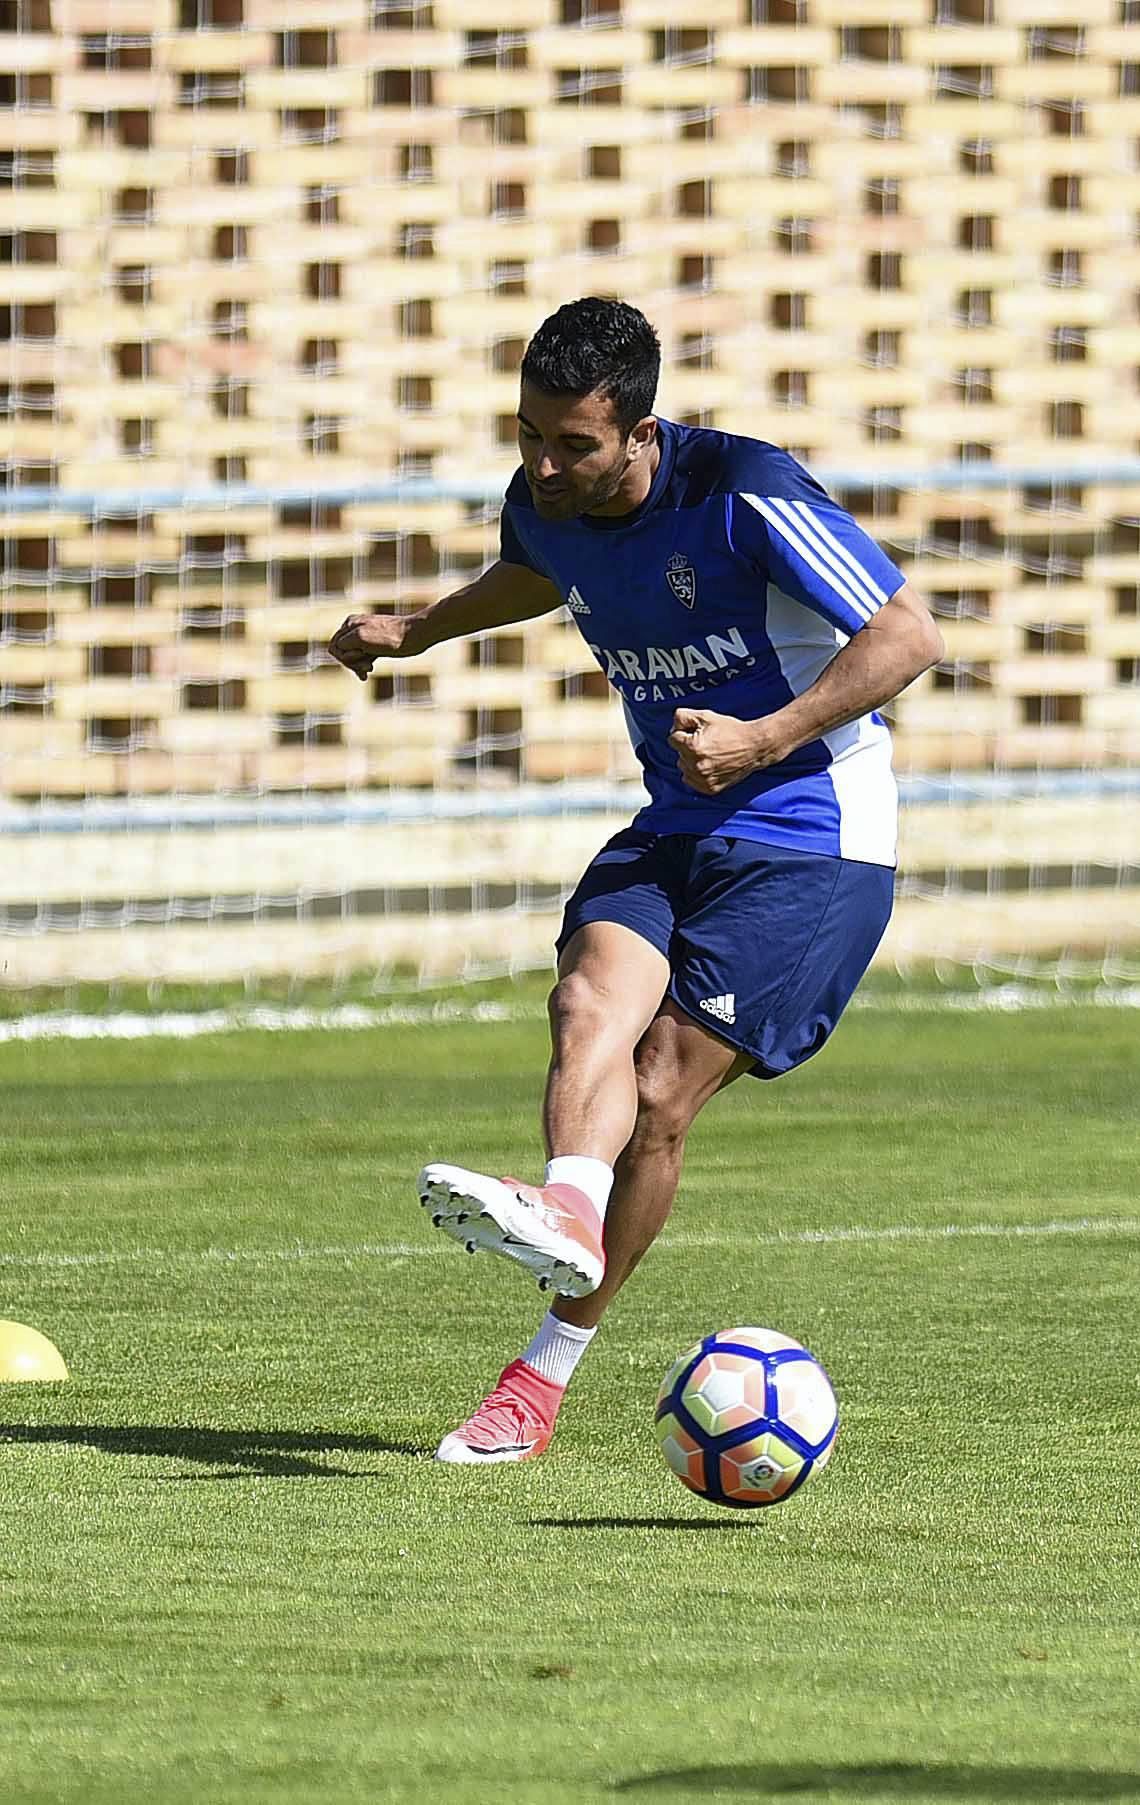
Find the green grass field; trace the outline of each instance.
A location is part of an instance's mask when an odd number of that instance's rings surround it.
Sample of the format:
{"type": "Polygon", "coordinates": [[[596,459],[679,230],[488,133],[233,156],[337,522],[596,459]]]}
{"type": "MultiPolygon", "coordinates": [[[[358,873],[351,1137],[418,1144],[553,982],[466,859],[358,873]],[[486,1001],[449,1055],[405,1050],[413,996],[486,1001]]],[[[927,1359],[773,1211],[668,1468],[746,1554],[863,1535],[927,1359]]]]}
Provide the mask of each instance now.
{"type": "Polygon", "coordinates": [[[0,1800],[98,1805],[325,1802],[842,1801],[1140,1801],[1140,1351],[1137,1346],[1137,1032],[1130,1011],[1084,1008],[1017,1016],[853,1014],[818,1061],[775,1087],[742,1081],[699,1122],[672,1227],[611,1315],[575,1382],[552,1453],[532,1465],[476,1471],[435,1466],[429,1453],[530,1335],[542,1303],[519,1271],[439,1243],[414,1200],[413,1177],[428,1156],[534,1171],[544,1040],[540,1021],[363,1032],[0,1047],[0,1314],[40,1326],[65,1350],[71,1382],[0,1390],[0,1800]],[[738,1322],[770,1324],[806,1340],[830,1368],[844,1409],[838,1453],[820,1481],[775,1510],[738,1514],[701,1505],[666,1470],[652,1439],[652,1396],[672,1356],[703,1332],[738,1322]]]}

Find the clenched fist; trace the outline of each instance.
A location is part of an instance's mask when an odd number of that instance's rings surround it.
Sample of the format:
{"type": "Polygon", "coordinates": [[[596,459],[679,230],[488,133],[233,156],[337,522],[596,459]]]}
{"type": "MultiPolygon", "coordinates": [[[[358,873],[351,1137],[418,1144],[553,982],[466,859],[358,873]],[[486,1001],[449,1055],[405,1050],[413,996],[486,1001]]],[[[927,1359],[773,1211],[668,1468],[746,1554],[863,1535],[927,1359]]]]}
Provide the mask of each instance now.
{"type": "Polygon", "coordinates": [[[416,617],[379,614],[357,614],[348,616],[331,638],[327,648],[330,655],[364,682],[367,678],[377,657],[408,657],[423,649],[410,631],[414,626],[416,617]]]}
{"type": "Polygon", "coordinates": [[[704,795],[716,795],[738,783],[753,772],[779,761],[787,752],[778,732],[775,716],[746,722],[708,710],[677,708],[668,744],[676,751],[683,781],[692,789],[704,795]]]}

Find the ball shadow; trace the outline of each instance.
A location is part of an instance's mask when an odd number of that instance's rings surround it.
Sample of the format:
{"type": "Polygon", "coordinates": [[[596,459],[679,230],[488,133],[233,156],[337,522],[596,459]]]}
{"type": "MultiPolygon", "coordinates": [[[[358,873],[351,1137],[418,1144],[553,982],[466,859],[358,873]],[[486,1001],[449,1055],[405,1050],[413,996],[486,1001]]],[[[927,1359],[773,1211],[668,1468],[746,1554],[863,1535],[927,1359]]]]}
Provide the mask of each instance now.
{"type": "Polygon", "coordinates": [[[701,1519],[662,1517],[642,1517],[601,1516],[595,1517],[540,1518],[528,1519],[527,1527],[533,1527],[568,1530],[617,1530],[643,1529],[669,1532],[676,1531],[743,1531],[754,1526],[753,1521],[742,1516],[729,1519],[701,1519]]]}
{"type": "Polygon", "coordinates": [[[1085,1801],[1140,1801],[1140,1773],[1030,1767],[985,1767],[961,1764],[887,1762],[867,1764],[768,1764],[708,1766],[631,1777],[616,1783],[613,1791],[629,1795],[683,1793],[688,1796],[733,1794],[747,1800],[776,1801],[812,1794],[838,1794],[855,1799],[912,1801],[918,1798],[968,1800],[978,1805],[1021,1800],[1027,1805],[1084,1805],[1085,1801]]]}

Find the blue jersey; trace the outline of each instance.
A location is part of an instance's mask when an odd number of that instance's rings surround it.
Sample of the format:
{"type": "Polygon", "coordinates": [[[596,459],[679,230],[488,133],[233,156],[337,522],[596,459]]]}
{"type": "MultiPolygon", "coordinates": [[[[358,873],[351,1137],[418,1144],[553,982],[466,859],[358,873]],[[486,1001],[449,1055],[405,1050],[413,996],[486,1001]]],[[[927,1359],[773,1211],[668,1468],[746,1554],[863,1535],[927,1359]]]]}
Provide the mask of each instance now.
{"type": "Polygon", "coordinates": [[[746,721],[772,714],[811,686],[838,651],[905,582],[902,574],[858,525],[787,452],[765,442],[659,420],[660,463],[645,501],[631,514],[550,522],[537,515],[521,468],[508,487],[501,522],[501,558],[533,569],[556,585],[595,658],[620,696],[650,799],[635,825],[660,834],[720,835],[883,865],[895,863],[897,807],[887,726],[875,712],[831,731],[713,797],[686,787],[668,739],[677,707],[709,708],[746,721]]]}

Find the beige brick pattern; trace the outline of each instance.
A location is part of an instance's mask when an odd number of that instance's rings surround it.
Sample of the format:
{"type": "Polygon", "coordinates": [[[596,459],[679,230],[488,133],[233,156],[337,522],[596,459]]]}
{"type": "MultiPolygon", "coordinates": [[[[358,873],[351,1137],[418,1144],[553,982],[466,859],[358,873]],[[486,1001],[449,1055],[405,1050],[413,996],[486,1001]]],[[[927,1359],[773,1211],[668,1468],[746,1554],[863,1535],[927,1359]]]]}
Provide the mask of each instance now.
{"type": "MultiPolygon", "coordinates": [[[[0,35],[0,304],[3,308],[1,457],[9,482],[120,496],[241,484],[299,492],[411,474],[445,481],[510,473],[518,356],[542,315],[578,292],[620,293],[643,304],[663,336],[667,412],[788,444],[816,467],[866,473],[934,469],[968,456],[1022,473],[1004,488],[851,491],[851,503],[936,603],[950,653],[896,708],[902,770],[1102,765],[1140,760],[1140,489],[1091,477],[1057,485],[1058,469],[1105,467],[1140,450],[1140,23],[1131,0],[706,0],[439,0],[433,7],[348,0],[7,0],[0,35]]],[[[322,658],[323,640],[349,608],[410,608],[461,582],[494,553],[493,511],[458,501],[321,505],[297,502],[12,516],[4,526],[6,580],[0,617],[0,797],[25,798],[312,788],[492,785],[631,775],[620,724],[571,625],[554,619],[452,646],[358,686],[322,658]]]]}

